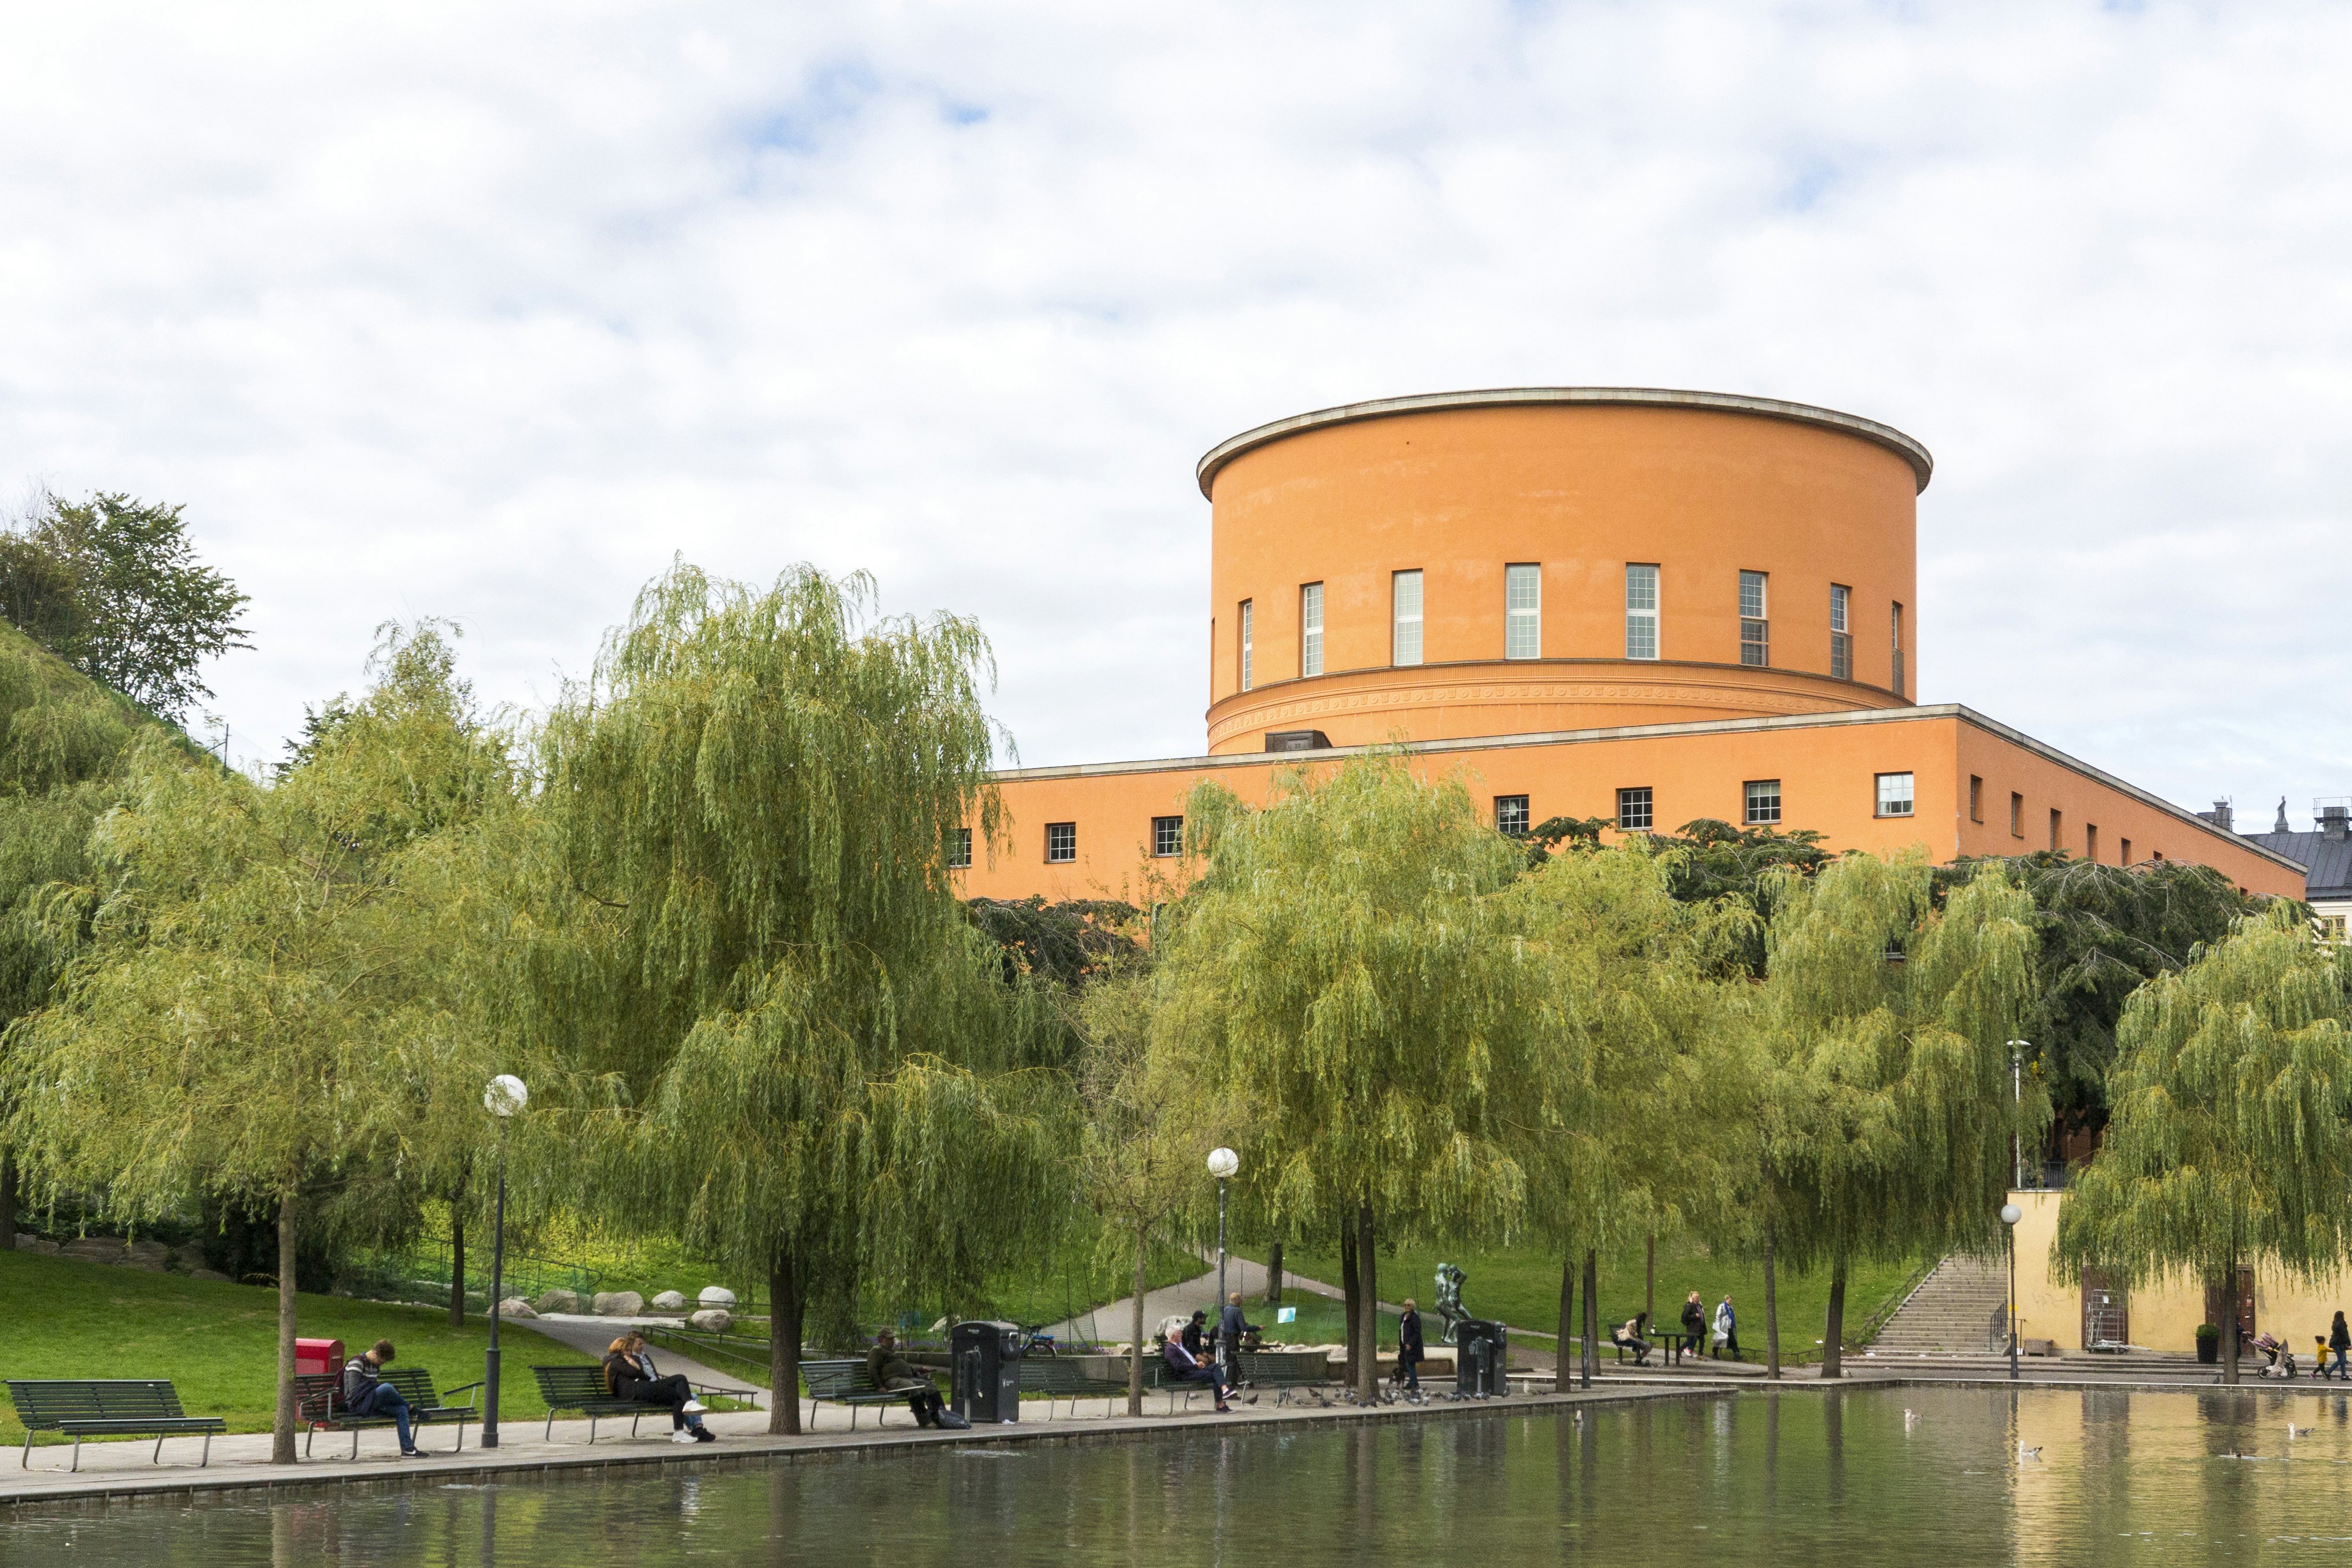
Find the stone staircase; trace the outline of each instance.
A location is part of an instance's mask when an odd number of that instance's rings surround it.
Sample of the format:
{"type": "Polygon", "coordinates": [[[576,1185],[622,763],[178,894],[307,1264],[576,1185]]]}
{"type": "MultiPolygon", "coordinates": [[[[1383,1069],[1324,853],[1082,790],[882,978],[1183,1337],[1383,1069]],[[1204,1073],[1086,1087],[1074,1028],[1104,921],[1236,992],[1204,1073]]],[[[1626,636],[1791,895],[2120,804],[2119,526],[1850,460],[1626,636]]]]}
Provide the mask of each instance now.
{"type": "Polygon", "coordinates": [[[2006,1349],[2005,1334],[1998,1325],[2006,1300],[2006,1264],[1999,1259],[1984,1260],[1953,1254],[1941,1261],[1881,1330],[1870,1349],[1876,1356],[1921,1354],[1983,1354],[1996,1347],[2006,1349]]]}

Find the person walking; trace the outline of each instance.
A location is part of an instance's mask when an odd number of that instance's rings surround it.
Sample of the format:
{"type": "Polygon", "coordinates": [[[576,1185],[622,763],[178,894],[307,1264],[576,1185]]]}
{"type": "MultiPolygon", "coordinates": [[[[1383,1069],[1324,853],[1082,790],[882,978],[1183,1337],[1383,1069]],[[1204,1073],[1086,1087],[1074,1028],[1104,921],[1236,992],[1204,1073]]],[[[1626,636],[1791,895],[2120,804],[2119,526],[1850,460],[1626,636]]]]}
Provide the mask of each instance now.
{"type": "Polygon", "coordinates": [[[1724,1350],[1727,1347],[1731,1359],[1737,1361],[1741,1358],[1736,1331],[1736,1316],[1731,1297],[1727,1292],[1719,1304],[1715,1314],[1714,1326],[1717,1357],[1720,1359],[1724,1350]]]}
{"type": "Polygon", "coordinates": [[[689,1381],[681,1375],[658,1375],[641,1333],[632,1333],[611,1342],[603,1364],[604,1379],[610,1394],[617,1400],[669,1406],[673,1426],[673,1442],[683,1444],[716,1441],[716,1435],[704,1427],[701,1417],[706,1407],[695,1398],[689,1381]]]}
{"type": "MultiPolygon", "coordinates": [[[[2344,1380],[2352,1380],[2352,1368],[2347,1368],[2347,1352],[2352,1352],[2352,1329],[2348,1329],[2345,1312],[2339,1310],[2335,1312],[2327,1342],[2328,1348],[2334,1353],[2335,1376],[2344,1380]]],[[[2326,1375],[2326,1368],[2322,1367],[2322,1375],[2326,1375]]]]}
{"type": "Polygon", "coordinates": [[[1230,1389],[1238,1389],[1242,1384],[1240,1354],[1245,1335],[1258,1332],[1258,1326],[1246,1322],[1242,1293],[1236,1291],[1230,1293],[1227,1301],[1221,1310],[1217,1335],[1217,1350],[1224,1384],[1230,1389]]]}
{"type": "Polygon", "coordinates": [[[1408,1297],[1402,1304],[1402,1309],[1399,1320],[1399,1349],[1397,1362],[1397,1376],[1408,1396],[1418,1396],[1420,1389],[1417,1368],[1424,1356],[1424,1338],[1416,1301],[1408,1297]]]}
{"type": "Polygon", "coordinates": [[[1689,1294],[1680,1314],[1683,1335],[1683,1354],[1695,1357],[1704,1354],[1706,1333],[1706,1315],[1699,1293],[1694,1290],[1689,1294]]]}
{"type": "Polygon", "coordinates": [[[383,1368],[396,1357],[394,1344],[388,1340],[380,1340],[369,1350],[348,1361],[342,1373],[340,1395],[343,1409],[353,1416],[389,1417],[394,1422],[401,1457],[412,1458],[425,1457],[414,1444],[410,1408],[399,1389],[383,1378],[383,1368]]]}

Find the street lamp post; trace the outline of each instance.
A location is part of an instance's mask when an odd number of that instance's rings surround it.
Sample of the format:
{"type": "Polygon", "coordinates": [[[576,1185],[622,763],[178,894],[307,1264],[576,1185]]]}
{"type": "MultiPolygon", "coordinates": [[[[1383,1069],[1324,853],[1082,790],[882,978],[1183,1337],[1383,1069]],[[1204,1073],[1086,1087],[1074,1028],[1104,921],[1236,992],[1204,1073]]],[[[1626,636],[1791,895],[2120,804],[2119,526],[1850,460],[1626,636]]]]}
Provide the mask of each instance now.
{"type": "Polygon", "coordinates": [[[489,1339],[486,1355],[485,1409],[480,1433],[480,1447],[492,1450],[499,1446],[499,1410],[500,1367],[499,1330],[502,1291],[503,1219],[506,1194],[506,1150],[508,1124],[528,1104],[529,1092],[521,1080],[509,1073],[495,1076],[485,1089],[484,1106],[499,1122],[499,1145],[489,1313],[489,1339]]]}
{"type": "Polygon", "coordinates": [[[1222,1313],[1227,1296],[1226,1271],[1227,1252],[1226,1233],[1226,1182],[1238,1169],[1238,1155],[1231,1148],[1221,1146],[1213,1150],[1207,1157],[1207,1167],[1219,1182],[1219,1220],[1217,1308],[1222,1313]]]}
{"type": "Polygon", "coordinates": [[[2016,1258],[2015,1226],[2022,1218],[2022,1209],[2012,1202],[2004,1204],[1999,1214],[2007,1232],[2009,1273],[2008,1301],[2010,1375],[2012,1382],[2020,1380],[2019,1343],[2016,1306],[2016,1258]]]}
{"type": "MultiPolygon", "coordinates": [[[[2012,1039],[2006,1042],[2012,1053],[2013,1103],[2016,1116],[2021,1117],[2021,1058],[2023,1051],[2029,1048],[2030,1042],[2012,1039]]],[[[2012,1191],[2022,1187],[2021,1132],[2012,1131],[2013,1172],[2012,1191]]]]}

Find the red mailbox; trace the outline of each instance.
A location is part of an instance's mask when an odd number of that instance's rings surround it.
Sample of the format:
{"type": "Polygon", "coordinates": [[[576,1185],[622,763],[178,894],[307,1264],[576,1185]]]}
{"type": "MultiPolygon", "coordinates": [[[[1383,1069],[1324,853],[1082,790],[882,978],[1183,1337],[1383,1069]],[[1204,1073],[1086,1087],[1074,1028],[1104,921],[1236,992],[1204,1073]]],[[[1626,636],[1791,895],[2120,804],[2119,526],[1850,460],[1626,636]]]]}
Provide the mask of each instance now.
{"type": "Polygon", "coordinates": [[[298,1338],[295,1343],[295,1371],[299,1375],[339,1374],[346,1359],[344,1343],[339,1340],[309,1338],[298,1338]]]}

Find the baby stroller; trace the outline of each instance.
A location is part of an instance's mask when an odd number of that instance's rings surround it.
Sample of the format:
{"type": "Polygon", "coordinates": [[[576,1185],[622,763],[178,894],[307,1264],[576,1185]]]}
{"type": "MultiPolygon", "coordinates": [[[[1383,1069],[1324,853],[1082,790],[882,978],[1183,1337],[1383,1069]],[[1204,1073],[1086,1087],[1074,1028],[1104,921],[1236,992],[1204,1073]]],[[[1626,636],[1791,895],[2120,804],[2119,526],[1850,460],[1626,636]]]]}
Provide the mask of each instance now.
{"type": "Polygon", "coordinates": [[[2295,1358],[2286,1345],[2267,1331],[2257,1336],[2252,1343],[2265,1356],[2265,1364],[2259,1374],[2263,1376],[2292,1379],[2298,1375],[2295,1358]]]}

